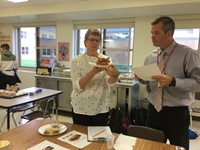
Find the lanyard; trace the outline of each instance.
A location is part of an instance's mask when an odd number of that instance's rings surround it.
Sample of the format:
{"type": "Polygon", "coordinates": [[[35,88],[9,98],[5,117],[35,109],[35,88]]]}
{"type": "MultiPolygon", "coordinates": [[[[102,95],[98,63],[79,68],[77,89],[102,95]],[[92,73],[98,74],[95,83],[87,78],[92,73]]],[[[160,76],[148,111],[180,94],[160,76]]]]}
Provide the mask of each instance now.
{"type": "MultiPolygon", "coordinates": [[[[172,49],[167,60],[164,64],[164,69],[163,67],[162,73],[166,72],[165,71],[165,69],[168,63],[170,58],[171,58],[171,56],[174,51],[177,44],[175,44],[172,49]]],[[[158,57],[160,56],[157,56],[157,65],[159,60],[158,57]]],[[[160,52],[163,53],[165,51],[160,52]]]]}

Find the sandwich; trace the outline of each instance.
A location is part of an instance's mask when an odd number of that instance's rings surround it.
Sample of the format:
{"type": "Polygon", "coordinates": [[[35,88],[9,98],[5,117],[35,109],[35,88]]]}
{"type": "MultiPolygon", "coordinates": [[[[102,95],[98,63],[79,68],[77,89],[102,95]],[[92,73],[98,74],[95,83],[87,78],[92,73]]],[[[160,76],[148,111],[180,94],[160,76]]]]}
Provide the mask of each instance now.
{"type": "Polygon", "coordinates": [[[73,135],[67,140],[71,141],[75,141],[80,139],[81,135],[80,134],[77,134],[73,135]]]}
{"type": "Polygon", "coordinates": [[[110,63],[110,58],[109,57],[107,58],[102,58],[98,57],[98,59],[96,63],[97,65],[102,66],[108,66],[110,63]]]}
{"type": "Polygon", "coordinates": [[[50,128],[46,128],[44,132],[44,134],[48,135],[55,134],[59,133],[60,132],[59,127],[48,127],[50,128]]]}

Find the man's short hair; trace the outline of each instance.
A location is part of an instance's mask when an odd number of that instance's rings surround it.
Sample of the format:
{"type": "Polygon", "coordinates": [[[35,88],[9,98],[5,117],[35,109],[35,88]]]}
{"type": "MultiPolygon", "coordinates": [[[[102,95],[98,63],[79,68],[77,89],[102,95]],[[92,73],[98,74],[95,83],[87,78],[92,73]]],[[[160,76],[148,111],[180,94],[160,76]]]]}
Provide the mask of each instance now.
{"type": "Polygon", "coordinates": [[[163,24],[163,29],[165,32],[165,33],[169,31],[173,31],[171,32],[174,33],[175,27],[175,23],[173,19],[167,16],[161,16],[157,18],[151,23],[151,25],[155,25],[161,23],[163,24]]]}
{"type": "Polygon", "coordinates": [[[0,47],[3,49],[9,50],[10,48],[11,47],[7,44],[2,44],[0,47]]]}

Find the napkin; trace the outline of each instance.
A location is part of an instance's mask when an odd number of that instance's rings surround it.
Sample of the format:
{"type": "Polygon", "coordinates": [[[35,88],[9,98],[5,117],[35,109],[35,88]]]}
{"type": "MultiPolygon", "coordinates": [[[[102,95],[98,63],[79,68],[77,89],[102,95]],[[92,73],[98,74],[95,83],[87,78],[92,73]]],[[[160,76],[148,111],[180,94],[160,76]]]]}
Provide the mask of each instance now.
{"type": "Polygon", "coordinates": [[[120,134],[117,139],[114,145],[114,149],[117,150],[125,149],[128,150],[133,150],[133,145],[134,147],[137,138],[121,134],[120,134]]]}

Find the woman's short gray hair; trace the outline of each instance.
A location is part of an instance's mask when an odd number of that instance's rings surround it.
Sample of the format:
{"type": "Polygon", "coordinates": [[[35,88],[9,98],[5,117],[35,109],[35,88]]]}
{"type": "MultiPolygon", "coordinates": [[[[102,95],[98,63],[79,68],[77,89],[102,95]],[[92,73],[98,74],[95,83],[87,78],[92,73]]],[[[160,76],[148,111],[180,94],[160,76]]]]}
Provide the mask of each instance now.
{"type": "Polygon", "coordinates": [[[98,29],[94,28],[90,28],[90,30],[89,28],[87,32],[86,32],[84,41],[86,41],[88,39],[89,35],[92,35],[100,37],[100,41],[101,39],[101,33],[98,29]]]}

